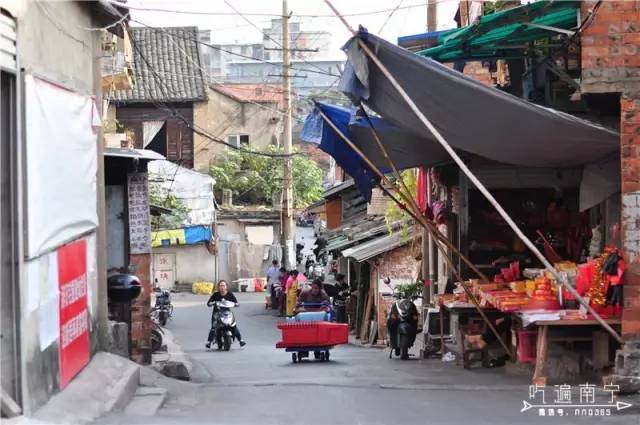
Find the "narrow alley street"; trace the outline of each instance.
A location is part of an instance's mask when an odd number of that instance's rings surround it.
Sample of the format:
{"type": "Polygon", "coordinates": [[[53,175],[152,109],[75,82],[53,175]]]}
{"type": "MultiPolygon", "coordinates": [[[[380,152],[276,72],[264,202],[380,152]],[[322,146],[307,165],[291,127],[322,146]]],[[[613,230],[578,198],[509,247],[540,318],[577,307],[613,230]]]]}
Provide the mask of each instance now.
{"type": "MultiPolygon", "coordinates": [[[[528,378],[508,375],[504,370],[476,369],[471,371],[435,360],[388,360],[387,351],[350,345],[335,348],[330,363],[313,363],[293,364],[287,352],[273,348],[280,336],[276,324],[278,318],[265,309],[262,294],[239,294],[240,307],[235,310],[247,346],[241,349],[236,343],[230,352],[206,351],[204,346],[210,312],[205,305],[206,297],[188,294],[175,294],[175,316],[167,327],[193,363],[193,383],[184,384],[184,391],[173,391],[157,416],[127,416],[120,412],[101,419],[97,424],[255,424],[258,417],[261,424],[368,424],[423,423],[427,415],[434,424],[460,424],[472,419],[477,424],[543,423],[534,412],[520,413],[523,400],[527,399],[528,378]]],[[[630,424],[638,421],[636,409],[629,409],[628,414],[609,417],[599,423],[630,424]]],[[[555,424],[588,423],[582,418],[565,418],[555,424]]],[[[545,423],[555,423],[552,418],[546,418],[545,423]]]]}

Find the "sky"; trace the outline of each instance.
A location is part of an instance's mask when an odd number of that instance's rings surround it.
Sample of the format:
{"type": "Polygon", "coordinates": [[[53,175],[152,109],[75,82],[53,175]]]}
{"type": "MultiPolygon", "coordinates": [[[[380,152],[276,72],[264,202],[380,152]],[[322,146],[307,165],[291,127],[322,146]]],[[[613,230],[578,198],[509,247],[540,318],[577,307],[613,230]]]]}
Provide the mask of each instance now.
{"type": "MultiPolygon", "coordinates": [[[[226,13],[226,15],[187,14],[132,10],[132,18],[151,26],[181,26],[194,25],[202,29],[211,29],[212,43],[261,42],[263,37],[258,28],[268,28],[271,16],[239,16],[234,12],[234,8],[241,13],[272,14],[274,19],[282,14],[282,0],[128,0],[127,7],[156,8],[203,13],[205,12],[226,13]]],[[[348,22],[355,28],[361,25],[395,44],[399,36],[421,33],[426,31],[427,11],[426,0],[334,0],[333,4],[344,15],[385,10],[381,13],[355,16],[347,16],[348,22]],[[391,13],[388,9],[395,9],[400,4],[400,8],[391,13]]],[[[335,17],[323,0],[289,0],[288,5],[292,15],[292,21],[300,22],[303,30],[328,30],[332,35],[331,57],[345,59],[339,48],[349,39],[349,33],[340,20],[335,17]],[[301,15],[325,15],[321,17],[299,16],[301,15]]],[[[453,18],[458,4],[458,0],[437,0],[437,8],[438,30],[456,27],[453,18]]],[[[130,25],[137,25],[135,21],[130,25]]]]}

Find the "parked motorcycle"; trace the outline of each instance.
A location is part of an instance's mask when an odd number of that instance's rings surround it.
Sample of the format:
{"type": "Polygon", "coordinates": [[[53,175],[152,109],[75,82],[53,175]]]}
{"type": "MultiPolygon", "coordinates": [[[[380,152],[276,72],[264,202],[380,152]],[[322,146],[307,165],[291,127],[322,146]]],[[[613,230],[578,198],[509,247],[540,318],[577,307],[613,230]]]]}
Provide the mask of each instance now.
{"type": "Polygon", "coordinates": [[[156,295],[155,307],[158,311],[158,321],[160,325],[164,327],[171,316],[172,318],[173,310],[173,306],[170,299],[170,291],[166,290],[160,290],[158,287],[155,291],[160,293],[156,295]]]}
{"type": "Polygon", "coordinates": [[[150,314],[152,327],[151,332],[151,351],[156,352],[160,350],[163,344],[163,338],[164,332],[160,324],[159,315],[160,310],[156,307],[151,309],[150,314]]]}
{"type": "Polygon", "coordinates": [[[307,267],[305,275],[309,280],[320,279],[324,282],[325,276],[324,267],[320,264],[316,262],[309,263],[309,260],[307,263],[307,267]]]}
{"type": "Polygon", "coordinates": [[[214,316],[212,322],[212,326],[215,333],[215,337],[214,340],[217,345],[219,350],[229,351],[232,343],[235,339],[235,333],[236,321],[235,316],[231,310],[232,308],[236,307],[236,303],[226,300],[214,302],[214,316]]]}
{"type": "Polygon", "coordinates": [[[391,350],[389,356],[390,359],[394,354],[404,360],[409,358],[409,350],[413,345],[415,341],[418,329],[418,311],[414,301],[422,297],[416,296],[409,298],[401,298],[395,293],[394,297],[398,298],[394,303],[389,314],[387,321],[387,333],[391,350]]]}

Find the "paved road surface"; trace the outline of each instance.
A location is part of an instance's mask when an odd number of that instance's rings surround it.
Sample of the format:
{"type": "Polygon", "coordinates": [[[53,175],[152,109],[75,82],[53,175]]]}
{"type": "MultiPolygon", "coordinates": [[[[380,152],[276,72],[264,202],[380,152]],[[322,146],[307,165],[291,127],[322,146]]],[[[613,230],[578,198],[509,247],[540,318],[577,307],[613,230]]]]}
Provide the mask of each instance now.
{"type": "Polygon", "coordinates": [[[207,352],[204,347],[210,311],[204,305],[207,297],[175,293],[175,318],[167,325],[194,363],[194,383],[173,394],[155,417],[134,417],[115,414],[101,420],[101,424],[328,424],[506,424],[541,423],[577,424],[592,423],[640,424],[637,409],[627,409],[624,415],[616,415],[601,421],[578,418],[539,418],[536,409],[519,413],[528,395],[527,377],[510,376],[500,369],[476,369],[468,371],[451,364],[444,364],[438,360],[388,360],[386,351],[349,345],[335,348],[329,363],[292,364],[290,355],[273,347],[280,337],[273,312],[265,311],[262,294],[238,294],[241,305],[236,311],[239,325],[248,345],[242,349],[236,344],[230,352],[207,352]]]}

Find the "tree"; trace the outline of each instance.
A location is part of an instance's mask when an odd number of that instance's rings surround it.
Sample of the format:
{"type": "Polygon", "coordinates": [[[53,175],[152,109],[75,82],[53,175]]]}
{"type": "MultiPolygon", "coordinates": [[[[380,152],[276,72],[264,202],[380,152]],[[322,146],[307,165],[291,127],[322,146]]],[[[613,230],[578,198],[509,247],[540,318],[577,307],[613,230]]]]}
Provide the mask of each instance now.
{"type": "MultiPolygon", "coordinates": [[[[279,157],[271,157],[235,150],[229,150],[219,157],[214,165],[210,169],[210,173],[216,180],[216,194],[219,200],[223,189],[230,189],[234,196],[234,203],[251,205],[271,205],[273,197],[281,192],[283,188],[283,159],[279,157]]],[[[294,155],[293,161],[294,199],[296,208],[303,208],[319,199],[322,193],[322,171],[315,161],[300,155],[294,155]]],[[[264,152],[275,153],[282,153],[281,149],[270,147],[264,152]]]]}
{"type": "MultiPolygon", "coordinates": [[[[385,220],[389,233],[392,233],[392,224],[399,221],[401,222],[400,231],[403,237],[408,236],[408,228],[409,230],[408,222],[411,217],[407,212],[399,207],[395,202],[391,202],[388,207],[385,213],[385,220]]],[[[414,197],[416,192],[417,183],[416,174],[414,169],[400,171],[400,176],[408,189],[411,196],[414,197]]],[[[390,180],[396,182],[396,187],[397,187],[404,192],[402,185],[398,184],[395,178],[390,178],[390,180]]]]}
{"type": "Polygon", "coordinates": [[[174,229],[182,227],[187,217],[190,210],[181,200],[157,183],[151,183],[149,190],[149,200],[150,204],[162,207],[172,211],[169,213],[164,213],[159,216],[151,216],[151,226],[153,231],[169,229],[174,229]]]}

